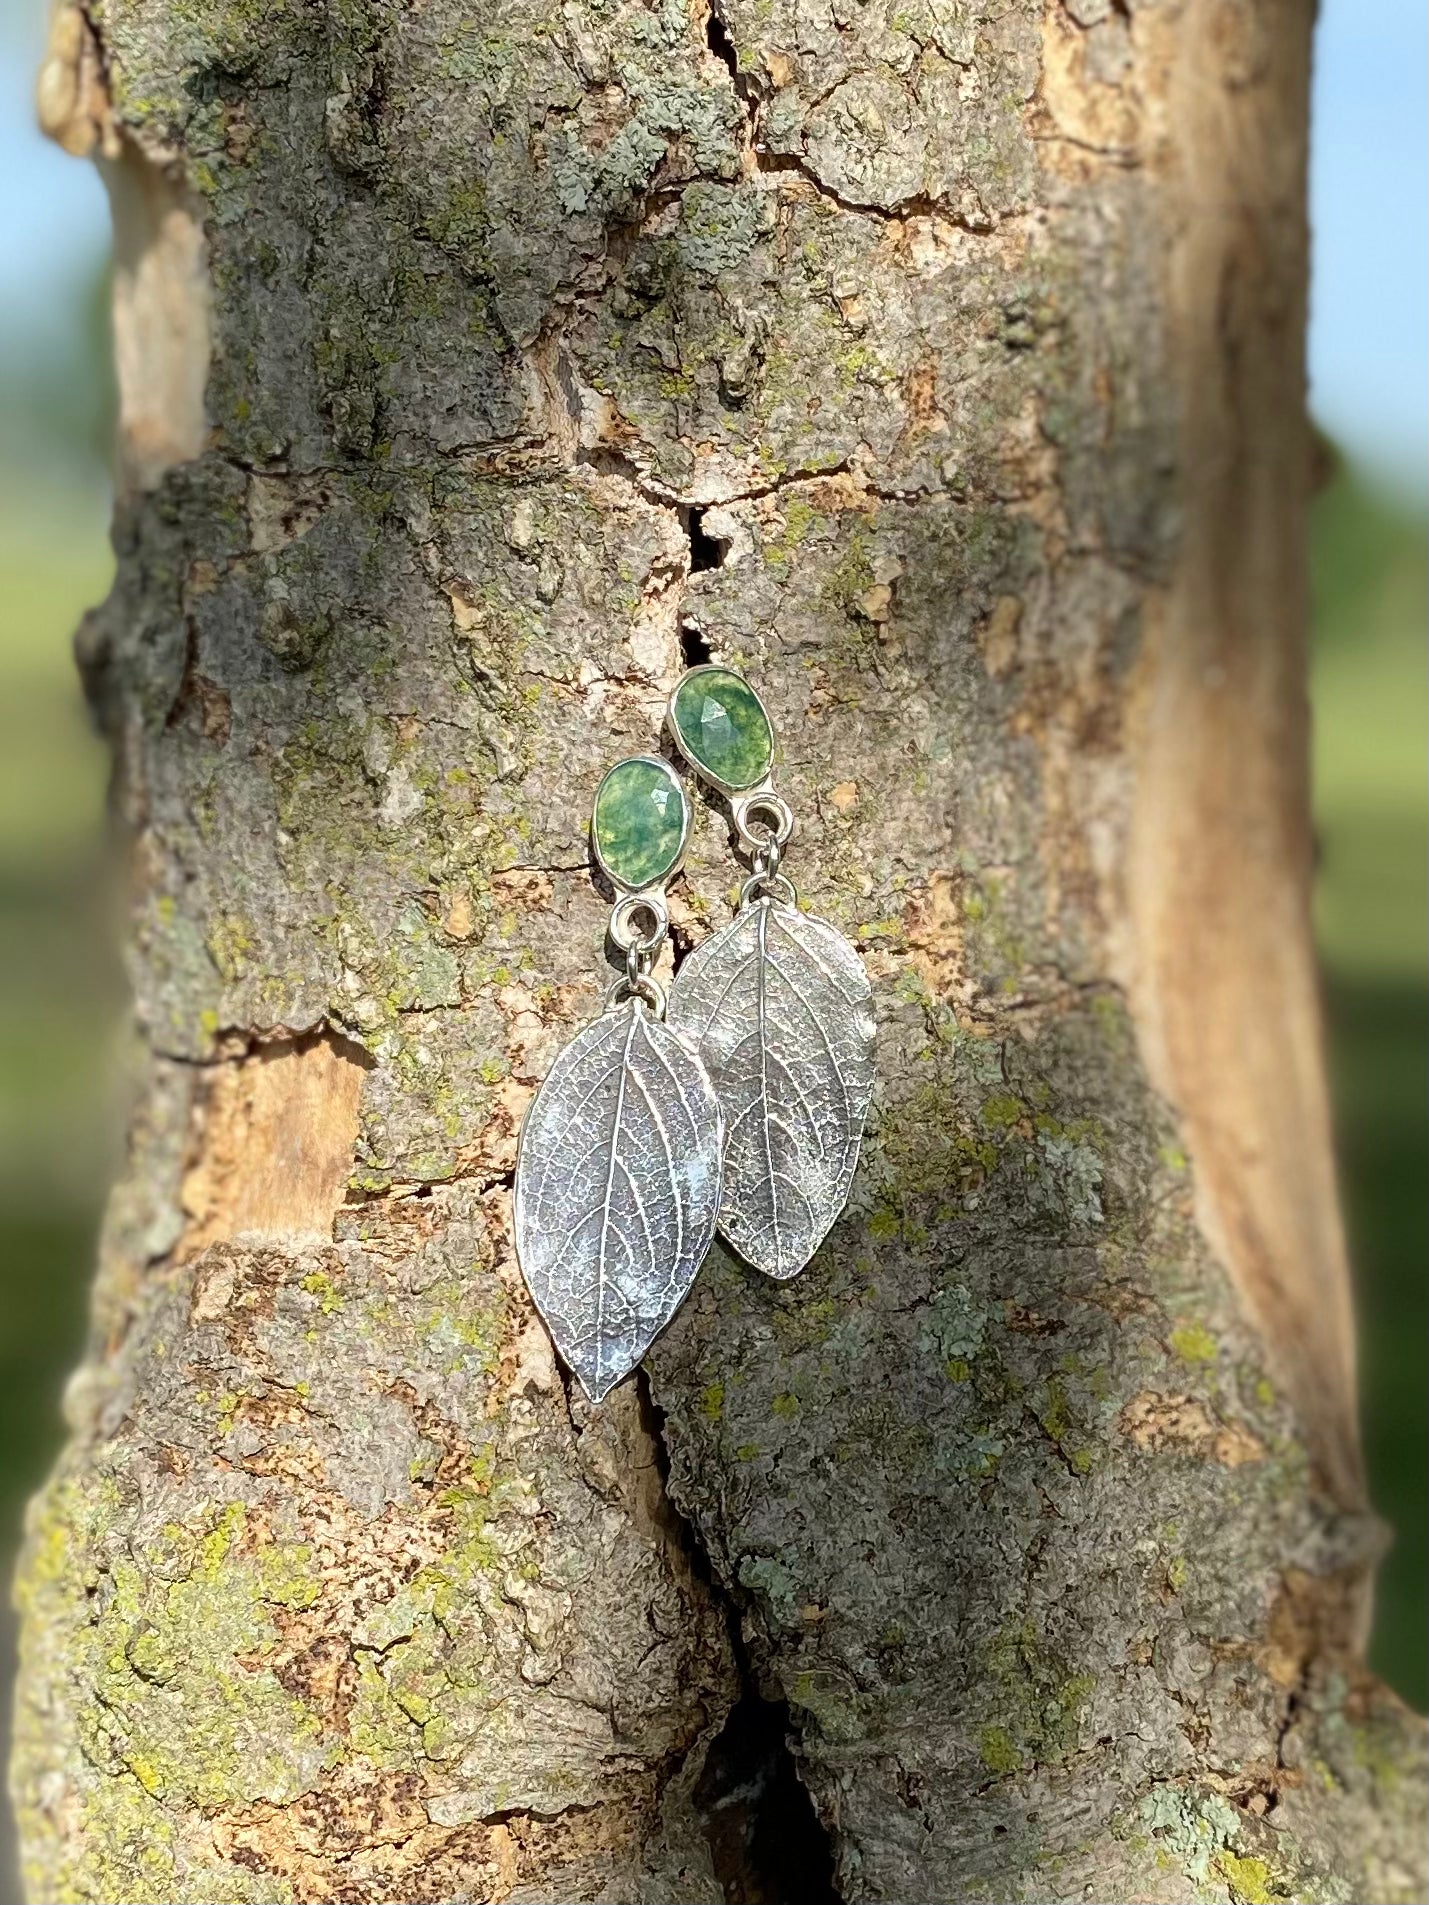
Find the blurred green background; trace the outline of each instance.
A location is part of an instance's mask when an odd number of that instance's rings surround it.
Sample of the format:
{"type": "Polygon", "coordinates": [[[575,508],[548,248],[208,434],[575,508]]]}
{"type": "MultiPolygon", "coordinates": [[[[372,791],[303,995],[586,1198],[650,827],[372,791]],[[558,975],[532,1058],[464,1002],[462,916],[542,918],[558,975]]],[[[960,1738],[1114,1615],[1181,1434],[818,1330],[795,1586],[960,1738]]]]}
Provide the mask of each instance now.
{"type": "MultiPolygon", "coordinates": [[[[1380,1577],[1373,1663],[1418,1708],[1429,1704],[1426,1457],[1426,1289],[1429,988],[1426,984],[1426,587],[1426,515],[1423,498],[1422,289],[1396,304],[1385,271],[1423,275],[1421,242],[1403,246],[1404,221],[1383,200],[1394,99],[1384,61],[1423,70],[1376,15],[1394,0],[1330,0],[1322,27],[1316,96],[1316,412],[1357,458],[1338,461],[1313,516],[1315,799],[1320,859],[1317,905],[1344,1189],[1357,1274],[1365,1428],[1375,1502],[1396,1536],[1380,1577]],[[1355,169],[1370,148],[1382,158],[1374,191],[1383,218],[1398,228],[1393,262],[1364,260],[1366,196],[1355,169]]],[[[7,1575],[23,1505],[57,1450],[61,1383],[80,1352],[100,1199],[120,1135],[112,1056],[124,1021],[112,873],[104,849],[105,754],[88,729],[69,648],[80,614],[108,588],[106,442],[110,404],[104,331],[103,200],[92,171],[43,148],[28,121],[27,96],[42,27],[38,8],[0,0],[1,201],[17,211],[0,251],[0,1156],[0,1575],[7,1575]]],[[[1409,231],[1423,233],[1419,95],[1402,117],[1412,150],[1409,231]]],[[[9,1678],[9,1633],[1,1633],[0,1689],[9,1678]]],[[[10,1895],[0,1832],[0,1899],[10,1895]]]]}

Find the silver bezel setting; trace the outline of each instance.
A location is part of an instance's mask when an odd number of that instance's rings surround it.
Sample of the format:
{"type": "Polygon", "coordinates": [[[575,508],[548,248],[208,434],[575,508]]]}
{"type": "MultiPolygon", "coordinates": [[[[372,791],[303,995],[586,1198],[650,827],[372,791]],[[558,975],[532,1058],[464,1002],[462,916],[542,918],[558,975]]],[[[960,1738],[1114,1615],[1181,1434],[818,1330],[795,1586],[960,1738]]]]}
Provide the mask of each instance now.
{"type": "Polygon", "coordinates": [[[762,698],[741,670],[720,662],[700,663],[683,673],[668,698],[666,710],[666,726],[680,755],[699,778],[734,802],[747,800],[760,793],[772,794],[776,746],[774,723],[762,698]],[[738,677],[756,701],[769,729],[770,739],[770,759],[768,768],[761,782],[748,786],[735,786],[718,777],[696,758],[685,745],[675,714],[675,701],[682,687],[693,678],[705,672],[717,672],[738,677]]]}
{"type": "Polygon", "coordinates": [[[683,782],[671,763],[661,755],[639,754],[625,757],[610,767],[602,777],[593,799],[588,831],[592,854],[600,871],[620,898],[657,894],[680,873],[686,861],[693,827],[693,808],[683,782]],[[596,815],[604,786],[615,773],[634,761],[656,767],[663,773],[677,793],[681,802],[682,830],[678,853],[672,865],[657,878],[641,886],[633,886],[621,878],[607,863],[601,851],[596,825],[596,815]]]}

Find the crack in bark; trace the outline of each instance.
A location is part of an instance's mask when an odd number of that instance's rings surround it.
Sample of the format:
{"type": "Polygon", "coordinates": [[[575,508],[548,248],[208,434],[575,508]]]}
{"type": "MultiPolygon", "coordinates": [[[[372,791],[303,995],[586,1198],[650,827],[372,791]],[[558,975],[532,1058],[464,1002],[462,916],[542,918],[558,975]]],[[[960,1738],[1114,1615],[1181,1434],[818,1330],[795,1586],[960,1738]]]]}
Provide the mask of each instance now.
{"type": "Polygon", "coordinates": [[[473,1190],[478,1197],[500,1190],[514,1191],[515,1166],[493,1172],[464,1172],[457,1170],[446,1176],[429,1178],[405,1178],[374,1190],[348,1186],[341,1209],[360,1209],[380,1205],[385,1202],[407,1202],[431,1197],[435,1191],[457,1185],[473,1190]]]}
{"type": "Polygon", "coordinates": [[[976,217],[957,212],[943,199],[933,194],[913,194],[897,199],[890,205],[850,198],[829,185],[817,172],[806,155],[789,152],[774,152],[757,143],[754,148],[756,163],[760,171],[768,174],[789,173],[798,175],[822,197],[841,210],[855,215],[871,217],[886,223],[899,224],[916,217],[936,218],[974,237],[991,237],[1005,221],[989,213],[976,217]]]}
{"type": "Polygon", "coordinates": [[[226,1066],[240,1065],[256,1058],[281,1056],[285,1047],[301,1052],[322,1041],[330,1044],[336,1053],[369,1072],[378,1062],[353,1033],[331,1015],[324,1015],[306,1025],[294,1026],[278,1023],[267,1026],[242,1026],[231,1024],[218,1027],[211,1034],[215,1051],[202,1055],[171,1049],[151,1039],[148,1046],[157,1059],[198,1072],[212,1072],[226,1066]]]}
{"type": "Polygon", "coordinates": [[[819,1817],[789,1741],[792,1725],[787,1703],[764,1698],[744,1639],[740,1604],[719,1578],[694,1525],[675,1505],[669,1489],[670,1458],[665,1436],[667,1415],[655,1400],[649,1377],[642,1364],[635,1377],[641,1427],[653,1454],[658,1480],[658,1513],[662,1534],[677,1548],[695,1579],[724,1617],[740,1694],[716,1735],[705,1745],[705,1761],[692,1798],[727,1905],[842,1905],[834,1883],[836,1839],[819,1817]]]}
{"type": "MultiPolygon", "coordinates": [[[[742,71],[727,19],[712,0],[706,20],[706,43],[713,54],[727,67],[743,116],[745,150],[755,171],[765,174],[792,173],[798,175],[822,197],[839,209],[895,223],[917,216],[937,217],[972,236],[989,236],[1002,221],[987,213],[976,219],[956,212],[941,197],[920,193],[896,200],[891,206],[851,198],[828,185],[804,154],[773,152],[757,138],[763,91],[757,74],[742,71]]],[[[846,74],[804,106],[806,117],[826,101],[845,82],[846,74]]]]}

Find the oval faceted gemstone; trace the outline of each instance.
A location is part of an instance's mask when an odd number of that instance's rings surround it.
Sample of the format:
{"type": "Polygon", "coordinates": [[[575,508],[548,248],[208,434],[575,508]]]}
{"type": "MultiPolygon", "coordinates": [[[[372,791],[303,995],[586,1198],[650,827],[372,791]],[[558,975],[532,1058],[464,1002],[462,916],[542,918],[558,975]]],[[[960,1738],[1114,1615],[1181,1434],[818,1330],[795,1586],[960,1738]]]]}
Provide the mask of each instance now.
{"type": "Polygon", "coordinates": [[[688,824],[688,811],[682,787],[673,770],[663,761],[633,757],[618,763],[608,771],[597,791],[592,826],[598,860],[605,871],[620,885],[638,890],[666,878],[677,865],[684,848],[688,824]]]}
{"type": "Polygon", "coordinates": [[[697,767],[728,789],[738,791],[755,786],[767,777],[773,760],[772,726],[758,697],[739,673],[712,665],[691,671],[678,686],[671,702],[671,718],[683,749],[697,767]]]}

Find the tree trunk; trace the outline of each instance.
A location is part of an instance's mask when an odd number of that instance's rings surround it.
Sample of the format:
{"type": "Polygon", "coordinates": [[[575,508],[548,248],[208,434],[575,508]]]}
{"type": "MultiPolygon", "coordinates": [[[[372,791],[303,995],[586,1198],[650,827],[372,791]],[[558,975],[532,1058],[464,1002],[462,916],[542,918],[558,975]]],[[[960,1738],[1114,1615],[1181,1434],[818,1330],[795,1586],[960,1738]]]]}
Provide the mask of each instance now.
{"type": "MultiPolygon", "coordinates": [[[[1306,0],[720,0],[410,1],[66,1],[41,85],[50,130],[102,160],[115,202],[122,433],[117,585],[79,641],[134,861],[135,1092],[128,1162],[105,1229],[90,1358],[70,1391],[71,1447],[30,1519],[16,1777],[32,1900],[51,1901],[1420,1900],[1424,1736],[1356,1662],[1378,1534],[1364,1504],[1309,930],[1303,586],[1306,0]],[[880,1097],[850,1210],[805,1276],[776,1287],[717,1250],[641,1376],[594,1410],[564,1381],[512,1261],[509,1189],[521,1112],[555,1051],[598,1007],[604,911],[584,842],[590,796],[605,764],[650,747],[678,671],[706,654],[746,666],[779,722],[801,891],[861,943],[878,999],[880,1097]]],[[[739,874],[719,812],[705,807],[674,915],[681,949],[727,918],[739,874]]]]}

